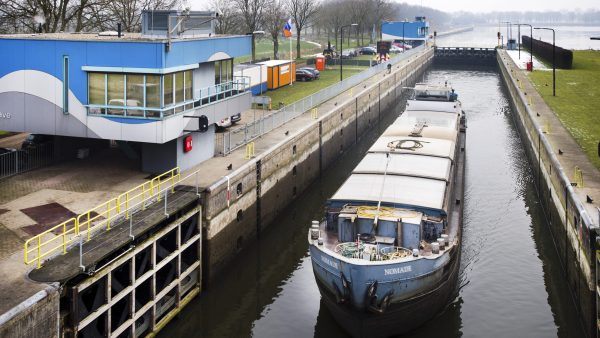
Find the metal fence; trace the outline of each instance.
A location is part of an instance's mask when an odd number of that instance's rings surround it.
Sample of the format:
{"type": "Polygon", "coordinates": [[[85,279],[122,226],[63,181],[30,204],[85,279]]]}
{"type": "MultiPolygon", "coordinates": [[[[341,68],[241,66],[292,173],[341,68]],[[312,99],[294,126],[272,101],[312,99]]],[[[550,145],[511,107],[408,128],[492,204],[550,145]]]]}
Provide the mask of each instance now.
{"type": "Polygon", "coordinates": [[[54,160],[54,145],[51,143],[40,144],[26,149],[10,151],[0,155],[0,179],[6,178],[27,171],[51,164],[54,160]]]}
{"type": "Polygon", "coordinates": [[[388,64],[395,64],[408,58],[423,50],[424,47],[420,46],[404,53],[386,62],[377,65],[357,74],[347,78],[342,81],[321,90],[313,94],[288,105],[278,110],[268,113],[261,111],[261,116],[256,118],[252,121],[237,128],[221,133],[217,133],[215,144],[215,153],[224,156],[236,149],[243,146],[254,139],[274,129],[295,118],[314,107],[332,98],[353,87],[375,75],[387,69],[388,64]]]}

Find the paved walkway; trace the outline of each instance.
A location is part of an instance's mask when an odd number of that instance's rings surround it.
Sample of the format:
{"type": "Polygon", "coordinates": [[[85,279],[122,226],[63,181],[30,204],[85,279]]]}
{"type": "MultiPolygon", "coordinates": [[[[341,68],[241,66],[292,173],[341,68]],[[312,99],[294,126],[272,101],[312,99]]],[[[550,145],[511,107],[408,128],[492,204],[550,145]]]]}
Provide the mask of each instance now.
{"type": "MultiPolygon", "coordinates": [[[[24,275],[33,267],[23,264],[23,243],[35,233],[69,218],[92,208],[145,181],[148,175],[140,172],[137,162],[127,159],[115,149],[83,160],[76,160],[22,174],[0,181],[0,274],[11,277],[0,278],[0,314],[23,301],[47,286],[33,283],[24,275]],[[55,215],[48,219],[47,210],[51,210],[55,215]]],[[[227,157],[214,157],[183,173],[182,176],[201,169],[200,186],[208,187],[228,174],[227,166],[231,164],[234,170],[249,162],[245,157],[245,147],[232,151],[227,157]]],[[[289,138],[313,121],[309,111],[255,140],[255,154],[259,155],[285,139],[289,138]]],[[[318,109],[324,113],[345,101],[353,98],[364,86],[375,82],[385,76],[388,71],[382,71],[359,85],[320,105],[318,109]]],[[[245,121],[253,120],[254,111],[245,112],[245,121]]],[[[408,62],[404,60],[394,66],[394,70],[408,62]]],[[[421,53],[417,53],[408,59],[412,60],[421,53]]]]}
{"type": "Polygon", "coordinates": [[[562,151],[562,155],[556,155],[566,175],[573,180],[574,171],[576,166],[580,168],[583,173],[584,185],[583,189],[579,186],[574,189],[581,202],[586,209],[592,220],[596,225],[600,224],[597,209],[600,204],[600,172],[590,161],[581,148],[562,124],[556,115],[545,102],[533,85],[528,76],[528,72],[518,68],[514,61],[507,55],[506,51],[501,50],[500,52],[504,63],[512,73],[514,77],[522,82],[522,91],[527,93],[527,97],[531,98],[531,103],[532,110],[539,114],[538,121],[542,126],[549,126],[549,131],[545,134],[556,154],[562,151]],[[591,197],[595,201],[592,203],[586,203],[586,195],[591,197]]]}

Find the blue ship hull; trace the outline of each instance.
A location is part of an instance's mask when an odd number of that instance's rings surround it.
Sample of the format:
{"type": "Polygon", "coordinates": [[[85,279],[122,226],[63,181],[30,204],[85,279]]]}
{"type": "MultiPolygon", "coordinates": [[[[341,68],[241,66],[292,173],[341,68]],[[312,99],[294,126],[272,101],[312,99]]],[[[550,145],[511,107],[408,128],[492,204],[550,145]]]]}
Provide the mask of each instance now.
{"type": "Polygon", "coordinates": [[[386,337],[405,333],[420,326],[444,309],[456,293],[456,285],[459,271],[460,247],[455,246],[440,258],[430,262],[391,264],[380,266],[365,265],[361,266],[345,263],[325,254],[315,246],[311,246],[311,256],[315,277],[324,302],[338,323],[351,335],[357,337],[386,337]],[[402,277],[385,274],[386,269],[398,269],[393,271],[406,271],[410,265],[411,272],[406,272],[407,276],[402,277]],[[374,280],[378,282],[376,290],[370,294],[374,280]],[[339,270],[334,269],[337,263],[339,270]],[[436,267],[428,270],[432,266],[436,267]]]}

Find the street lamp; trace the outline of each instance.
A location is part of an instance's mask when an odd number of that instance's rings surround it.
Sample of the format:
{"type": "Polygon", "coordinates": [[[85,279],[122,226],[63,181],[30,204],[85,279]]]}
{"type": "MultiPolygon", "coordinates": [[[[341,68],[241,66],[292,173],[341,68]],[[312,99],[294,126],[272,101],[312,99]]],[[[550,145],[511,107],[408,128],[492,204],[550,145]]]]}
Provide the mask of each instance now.
{"type": "Polygon", "coordinates": [[[343,29],[347,27],[355,26],[359,25],[355,23],[352,24],[343,26],[340,27],[340,72],[340,81],[344,80],[343,79],[343,54],[343,29]]]}
{"type": "Polygon", "coordinates": [[[507,38],[506,42],[507,40],[507,46],[506,44],[507,49],[509,49],[508,47],[510,38],[511,38],[509,30],[509,25],[511,25],[511,22],[507,21],[504,21],[500,23],[505,23],[507,26],[507,32],[506,36],[507,38]]]}
{"type": "Polygon", "coordinates": [[[402,23],[403,33],[403,47],[402,45],[403,50],[402,52],[404,53],[406,47],[405,38],[405,25],[407,22],[405,19],[402,23]]]}
{"type": "Polygon", "coordinates": [[[528,24],[517,24],[519,27],[519,60],[520,58],[520,41],[521,43],[520,27],[521,25],[530,27],[530,62],[532,66],[533,64],[532,56],[533,52],[533,40],[532,29],[533,29],[532,25],[528,24]]]}
{"type": "Polygon", "coordinates": [[[266,33],[263,31],[254,31],[250,33],[246,33],[246,35],[251,35],[252,41],[252,62],[256,61],[255,60],[255,36],[258,35],[263,35],[266,33]]]}
{"type": "Polygon", "coordinates": [[[536,27],[533,29],[540,30],[551,30],[553,34],[553,56],[552,60],[553,66],[553,96],[556,96],[555,85],[555,72],[556,68],[555,63],[555,30],[551,28],[540,27],[536,27]]]}

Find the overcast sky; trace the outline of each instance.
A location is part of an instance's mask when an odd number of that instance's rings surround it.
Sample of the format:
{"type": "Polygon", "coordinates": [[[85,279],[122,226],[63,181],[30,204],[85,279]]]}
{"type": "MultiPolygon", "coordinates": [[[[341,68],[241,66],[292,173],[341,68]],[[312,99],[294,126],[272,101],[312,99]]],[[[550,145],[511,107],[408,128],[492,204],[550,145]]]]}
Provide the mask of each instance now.
{"type": "MultiPolygon", "coordinates": [[[[538,0],[450,0],[389,0],[400,3],[404,2],[415,5],[421,5],[437,9],[448,12],[457,11],[483,12],[500,11],[525,11],[529,10],[540,11],[553,10],[596,9],[600,9],[600,0],[538,0]]],[[[209,0],[187,0],[187,3],[194,9],[204,9],[208,8],[209,0]]]]}
{"type": "Polygon", "coordinates": [[[391,0],[400,3],[404,2],[415,5],[421,5],[437,9],[448,12],[455,11],[485,12],[498,11],[526,11],[530,10],[537,11],[556,10],[593,9],[600,9],[600,1],[596,0],[538,0],[533,1],[513,0],[421,0],[391,0]]]}

